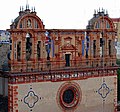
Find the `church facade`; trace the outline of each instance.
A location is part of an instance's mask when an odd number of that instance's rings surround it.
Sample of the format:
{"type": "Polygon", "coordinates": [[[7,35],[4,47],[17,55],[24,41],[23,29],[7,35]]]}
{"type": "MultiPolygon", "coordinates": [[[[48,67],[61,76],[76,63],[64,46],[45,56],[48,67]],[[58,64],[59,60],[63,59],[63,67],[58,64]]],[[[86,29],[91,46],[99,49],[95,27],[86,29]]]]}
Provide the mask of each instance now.
{"type": "Polygon", "coordinates": [[[80,112],[117,112],[116,108],[117,104],[117,73],[116,56],[116,52],[114,43],[115,39],[116,31],[112,20],[107,13],[103,10],[95,11],[93,17],[88,23],[86,29],[45,29],[45,26],[41,20],[37,15],[35,9],[30,10],[28,4],[26,9],[21,8],[18,16],[13,22],[8,30],[11,35],[10,44],[10,48],[11,54],[9,58],[9,72],[4,72],[3,74],[8,76],[8,112],[80,112]]]}

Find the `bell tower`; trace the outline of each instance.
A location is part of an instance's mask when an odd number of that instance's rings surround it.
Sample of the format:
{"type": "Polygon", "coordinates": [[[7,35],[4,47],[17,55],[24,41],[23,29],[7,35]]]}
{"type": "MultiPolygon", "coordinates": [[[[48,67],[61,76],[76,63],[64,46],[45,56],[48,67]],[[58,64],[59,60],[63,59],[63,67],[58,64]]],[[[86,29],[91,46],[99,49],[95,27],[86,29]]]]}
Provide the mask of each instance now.
{"type": "Polygon", "coordinates": [[[11,71],[31,71],[32,68],[37,69],[35,65],[34,67],[32,64],[29,63],[38,63],[38,59],[39,61],[41,57],[42,58],[43,53],[42,50],[37,51],[43,46],[44,42],[43,44],[42,38],[44,41],[45,35],[44,37],[44,32],[45,32],[43,23],[40,18],[36,15],[35,7],[30,10],[29,7],[29,6],[27,3],[25,11],[21,6],[20,9],[19,16],[14,20],[10,26],[10,29],[8,30],[11,34],[11,60],[9,62],[11,66],[11,71]],[[37,46],[39,47],[36,47],[37,46]]]}

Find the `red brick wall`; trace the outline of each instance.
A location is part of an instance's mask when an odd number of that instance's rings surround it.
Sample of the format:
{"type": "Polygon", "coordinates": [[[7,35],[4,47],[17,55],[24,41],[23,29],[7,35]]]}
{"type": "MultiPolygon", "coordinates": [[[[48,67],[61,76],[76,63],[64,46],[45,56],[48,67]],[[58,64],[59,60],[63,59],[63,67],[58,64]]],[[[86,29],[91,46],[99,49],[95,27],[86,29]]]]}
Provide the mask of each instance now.
{"type": "Polygon", "coordinates": [[[10,85],[9,83],[8,88],[8,112],[18,112],[18,86],[10,85]]]}

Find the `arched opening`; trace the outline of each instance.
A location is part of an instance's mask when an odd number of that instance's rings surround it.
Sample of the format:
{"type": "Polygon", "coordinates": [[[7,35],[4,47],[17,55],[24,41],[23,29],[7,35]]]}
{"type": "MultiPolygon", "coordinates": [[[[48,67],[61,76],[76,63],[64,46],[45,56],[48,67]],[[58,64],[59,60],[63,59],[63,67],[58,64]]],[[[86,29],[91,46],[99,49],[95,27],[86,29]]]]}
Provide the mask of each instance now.
{"type": "Polygon", "coordinates": [[[31,28],[32,27],[31,20],[29,18],[27,21],[27,28],[31,28]]]}
{"type": "Polygon", "coordinates": [[[30,60],[32,53],[32,35],[29,33],[27,33],[26,36],[26,60],[30,60]]]}
{"type": "Polygon", "coordinates": [[[19,61],[21,58],[21,42],[18,42],[17,45],[17,60],[19,61]]]}

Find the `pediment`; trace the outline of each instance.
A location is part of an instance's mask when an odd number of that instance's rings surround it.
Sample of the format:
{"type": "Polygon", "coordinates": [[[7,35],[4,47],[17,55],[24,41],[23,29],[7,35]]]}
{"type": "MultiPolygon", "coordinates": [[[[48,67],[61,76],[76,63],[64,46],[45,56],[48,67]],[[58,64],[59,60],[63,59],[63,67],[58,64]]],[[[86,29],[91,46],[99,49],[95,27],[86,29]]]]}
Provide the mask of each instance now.
{"type": "Polygon", "coordinates": [[[61,49],[62,50],[76,50],[75,46],[71,44],[66,44],[62,46],[61,49]]]}

